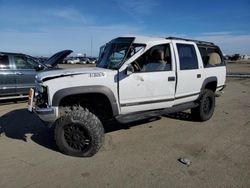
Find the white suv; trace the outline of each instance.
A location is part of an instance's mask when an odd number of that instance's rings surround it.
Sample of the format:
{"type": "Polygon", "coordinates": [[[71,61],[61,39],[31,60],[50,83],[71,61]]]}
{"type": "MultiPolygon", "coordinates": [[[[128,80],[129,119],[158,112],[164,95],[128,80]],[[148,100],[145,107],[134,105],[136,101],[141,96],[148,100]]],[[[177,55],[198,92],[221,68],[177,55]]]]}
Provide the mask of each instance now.
{"type": "Polygon", "coordinates": [[[94,155],[99,149],[103,143],[104,139],[104,132],[103,125],[107,120],[114,119],[121,123],[125,123],[155,116],[177,112],[190,109],[193,117],[201,121],[209,120],[213,113],[215,105],[215,93],[223,89],[225,84],[226,73],[226,69],[222,54],[219,47],[209,42],[199,41],[169,37],[170,38],[128,37],[119,37],[106,44],[104,49],[100,55],[99,61],[96,67],[81,68],[73,69],[65,69],[43,72],[37,75],[36,80],[36,89],[30,91],[29,110],[37,113],[41,120],[51,123],[55,126],[55,137],[57,145],[62,152],[69,155],[86,157],[94,155]]]}

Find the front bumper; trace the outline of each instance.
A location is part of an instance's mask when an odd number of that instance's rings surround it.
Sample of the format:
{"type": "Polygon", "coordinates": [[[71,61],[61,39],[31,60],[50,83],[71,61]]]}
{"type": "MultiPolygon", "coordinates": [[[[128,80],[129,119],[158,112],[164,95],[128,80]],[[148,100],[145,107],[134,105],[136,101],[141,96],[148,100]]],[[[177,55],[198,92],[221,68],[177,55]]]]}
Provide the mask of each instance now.
{"type": "Polygon", "coordinates": [[[58,111],[58,107],[50,107],[48,108],[33,108],[33,112],[37,114],[38,116],[42,121],[52,123],[56,121],[56,118],[57,120],[59,116],[58,113],[59,115],[58,111]]]}
{"type": "Polygon", "coordinates": [[[56,120],[59,116],[59,112],[58,107],[50,107],[40,108],[34,104],[34,89],[30,89],[29,93],[28,106],[27,105],[28,111],[36,113],[41,120],[45,122],[52,123],[56,121],[56,120]]]}

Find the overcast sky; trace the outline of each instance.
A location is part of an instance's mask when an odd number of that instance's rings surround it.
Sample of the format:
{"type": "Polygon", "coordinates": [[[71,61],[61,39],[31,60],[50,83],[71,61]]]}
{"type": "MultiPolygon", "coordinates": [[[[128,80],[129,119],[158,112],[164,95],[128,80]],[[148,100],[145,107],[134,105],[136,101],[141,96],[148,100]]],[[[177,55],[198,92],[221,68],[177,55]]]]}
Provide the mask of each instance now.
{"type": "Polygon", "coordinates": [[[42,55],[47,56],[52,54],[57,51],[65,49],[72,49],[76,53],[87,53],[89,56],[91,52],[91,37],[93,42],[93,55],[97,55],[100,46],[117,36],[130,35],[164,36],[176,36],[211,41],[221,46],[223,53],[228,54],[238,53],[250,55],[250,0],[244,0],[233,1],[219,0],[200,1],[194,0],[175,0],[171,1],[159,0],[93,0],[89,1],[73,0],[0,0],[0,51],[22,52],[32,55],[42,55]]]}

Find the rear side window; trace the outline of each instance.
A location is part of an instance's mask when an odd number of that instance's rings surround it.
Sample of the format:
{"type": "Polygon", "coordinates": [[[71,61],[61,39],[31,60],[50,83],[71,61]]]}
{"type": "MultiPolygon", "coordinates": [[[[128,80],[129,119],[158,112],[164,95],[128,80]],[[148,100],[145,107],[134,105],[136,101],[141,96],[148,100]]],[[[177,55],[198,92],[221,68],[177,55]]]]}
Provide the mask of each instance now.
{"type": "Polygon", "coordinates": [[[222,59],[220,51],[217,47],[213,46],[209,47],[211,46],[198,46],[203,62],[204,67],[206,68],[211,67],[224,65],[224,63],[222,59]]]}
{"type": "Polygon", "coordinates": [[[7,55],[1,55],[0,53],[0,69],[10,69],[9,58],[7,55]]]}
{"type": "Polygon", "coordinates": [[[179,56],[180,66],[180,70],[185,70],[198,69],[198,62],[197,57],[194,46],[193,45],[185,44],[177,44],[177,47],[179,56]]]}

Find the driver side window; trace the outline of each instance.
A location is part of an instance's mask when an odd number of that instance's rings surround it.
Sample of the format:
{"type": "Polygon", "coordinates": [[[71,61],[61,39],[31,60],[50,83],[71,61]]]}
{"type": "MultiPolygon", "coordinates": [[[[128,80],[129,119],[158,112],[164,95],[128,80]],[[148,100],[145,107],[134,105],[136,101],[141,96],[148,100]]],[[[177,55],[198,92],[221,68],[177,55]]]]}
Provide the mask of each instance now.
{"type": "Polygon", "coordinates": [[[132,64],[135,70],[135,72],[153,72],[164,71],[168,71],[172,70],[171,54],[170,49],[170,45],[168,44],[165,44],[161,45],[157,45],[153,47],[146,52],[135,61],[132,64]]]}
{"type": "Polygon", "coordinates": [[[16,64],[16,69],[34,69],[38,66],[37,62],[36,62],[30,58],[28,58],[24,56],[14,56],[15,66],[16,64]]]}

